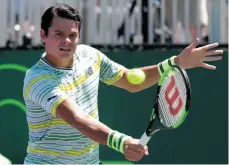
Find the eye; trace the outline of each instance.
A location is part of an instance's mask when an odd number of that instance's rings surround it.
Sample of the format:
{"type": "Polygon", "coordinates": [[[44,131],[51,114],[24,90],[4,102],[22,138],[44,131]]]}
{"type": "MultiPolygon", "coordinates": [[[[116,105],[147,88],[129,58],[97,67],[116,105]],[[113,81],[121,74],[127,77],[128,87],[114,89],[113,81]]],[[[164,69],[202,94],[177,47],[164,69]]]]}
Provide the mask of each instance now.
{"type": "Polygon", "coordinates": [[[70,37],[77,37],[77,34],[71,34],[70,37]]]}
{"type": "Polygon", "coordinates": [[[57,37],[61,36],[61,33],[55,33],[55,36],[59,36],[57,37]]]}

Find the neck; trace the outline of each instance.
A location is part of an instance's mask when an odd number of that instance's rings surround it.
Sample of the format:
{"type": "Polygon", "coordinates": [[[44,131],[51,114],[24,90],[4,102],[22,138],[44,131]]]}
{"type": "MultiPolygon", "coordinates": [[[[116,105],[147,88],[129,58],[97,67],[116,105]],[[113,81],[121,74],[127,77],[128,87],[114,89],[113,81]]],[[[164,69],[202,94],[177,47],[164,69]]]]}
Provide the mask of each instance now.
{"type": "Polygon", "coordinates": [[[56,67],[61,68],[71,68],[73,64],[73,56],[70,58],[68,59],[64,58],[66,59],[62,59],[56,58],[57,57],[51,55],[47,53],[45,57],[44,57],[48,62],[56,67]]]}

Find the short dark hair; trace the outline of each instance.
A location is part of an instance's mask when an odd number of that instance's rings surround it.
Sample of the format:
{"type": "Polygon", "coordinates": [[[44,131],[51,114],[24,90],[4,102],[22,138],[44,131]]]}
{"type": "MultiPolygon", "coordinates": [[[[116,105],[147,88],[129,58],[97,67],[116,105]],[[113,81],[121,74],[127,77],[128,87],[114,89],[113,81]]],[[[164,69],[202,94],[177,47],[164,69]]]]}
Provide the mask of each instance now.
{"type": "Polygon", "coordinates": [[[64,4],[56,3],[56,4],[46,10],[42,16],[41,21],[41,30],[42,28],[45,32],[46,37],[48,34],[48,30],[50,26],[51,28],[53,17],[56,16],[63,18],[69,19],[74,21],[78,24],[79,32],[80,30],[82,21],[82,17],[80,15],[78,10],[73,8],[70,6],[66,4],[64,4]]]}

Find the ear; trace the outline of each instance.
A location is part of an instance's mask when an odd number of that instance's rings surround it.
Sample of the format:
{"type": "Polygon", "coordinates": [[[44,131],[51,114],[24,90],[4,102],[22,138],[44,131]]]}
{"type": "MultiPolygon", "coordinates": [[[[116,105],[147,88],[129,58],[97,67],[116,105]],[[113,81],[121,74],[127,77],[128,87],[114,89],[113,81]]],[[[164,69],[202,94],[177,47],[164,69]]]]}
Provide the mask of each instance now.
{"type": "Polygon", "coordinates": [[[45,31],[42,29],[40,31],[40,36],[43,43],[45,43],[46,39],[45,31]]]}

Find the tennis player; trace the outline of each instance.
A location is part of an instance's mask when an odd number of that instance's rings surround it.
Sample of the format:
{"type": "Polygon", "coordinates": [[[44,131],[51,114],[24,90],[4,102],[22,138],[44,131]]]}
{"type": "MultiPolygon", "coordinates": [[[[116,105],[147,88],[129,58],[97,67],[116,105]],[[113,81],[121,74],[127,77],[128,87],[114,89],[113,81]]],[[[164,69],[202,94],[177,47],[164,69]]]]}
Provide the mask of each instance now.
{"type": "MultiPolygon", "coordinates": [[[[100,122],[98,114],[98,91],[99,81],[122,88],[130,92],[137,92],[149,87],[158,82],[160,75],[157,65],[154,65],[141,68],[146,74],[146,81],[141,85],[131,85],[126,79],[127,68],[111,60],[102,53],[94,48],[84,45],[78,45],[79,38],[82,19],[77,10],[65,4],[56,4],[46,10],[41,19],[41,26],[40,35],[45,47],[45,51],[38,62],[27,71],[24,81],[23,94],[27,109],[27,118],[29,130],[29,138],[27,150],[27,155],[24,161],[25,164],[38,164],[42,163],[49,164],[99,164],[99,144],[105,145],[119,152],[123,153],[126,159],[132,161],[139,161],[144,155],[148,155],[148,147],[139,145],[139,139],[136,139],[112,129],[100,122]]],[[[203,67],[214,70],[215,66],[204,63],[204,61],[211,61],[220,60],[221,56],[214,57],[209,55],[222,54],[222,50],[207,50],[217,47],[218,43],[212,44],[197,48],[198,43],[198,39],[195,41],[177,56],[173,56],[171,60],[184,69],[188,68],[203,67]]],[[[162,63],[165,65],[167,60],[162,63]]]]}

